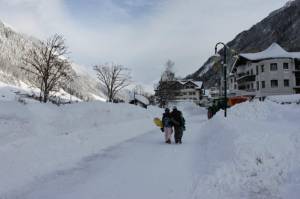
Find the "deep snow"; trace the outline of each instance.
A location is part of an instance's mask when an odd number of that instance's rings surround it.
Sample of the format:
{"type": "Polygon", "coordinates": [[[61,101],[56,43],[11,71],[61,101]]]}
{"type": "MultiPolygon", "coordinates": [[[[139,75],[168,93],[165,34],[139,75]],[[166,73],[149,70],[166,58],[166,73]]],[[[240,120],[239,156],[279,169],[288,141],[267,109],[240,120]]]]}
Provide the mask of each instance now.
{"type": "Polygon", "coordinates": [[[79,103],[57,107],[51,104],[42,104],[35,102],[31,102],[25,105],[14,101],[0,101],[0,158],[1,162],[0,167],[0,198],[38,179],[51,172],[70,168],[83,158],[96,154],[107,148],[147,132],[153,130],[152,118],[161,113],[157,113],[159,109],[154,108],[147,110],[132,105],[120,104],[110,104],[102,102],[79,103]]]}
{"type": "Polygon", "coordinates": [[[24,105],[15,101],[0,101],[0,177],[0,198],[44,199],[51,198],[73,199],[80,198],[98,199],[133,198],[211,199],[270,198],[294,199],[299,198],[300,182],[300,144],[299,121],[300,107],[297,103],[298,96],[269,98],[264,102],[254,101],[241,104],[229,109],[227,119],[223,119],[223,113],[219,112],[212,120],[206,121],[206,111],[189,103],[177,105],[185,115],[187,123],[187,130],[184,135],[183,145],[166,145],[163,141],[163,135],[152,123],[153,116],[161,116],[162,110],[155,108],[148,110],[125,104],[109,104],[101,102],[81,103],[58,107],[50,104],[29,103],[24,105]],[[290,97],[291,104],[282,105],[280,100],[289,101],[290,97]]]}
{"type": "MultiPolygon", "coordinates": [[[[277,102],[270,101],[268,99],[264,102],[255,101],[242,104],[230,109],[228,114],[228,118],[224,120],[222,112],[218,113],[214,119],[206,123],[202,128],[205,133],[206,140],[204,144],[214,145],[213,149],[208,151],[206,161],[213,158],[219,166],[211,173],[199,173],[198,185],[194,197],[216,199],[220,198],[227,199],[240,199],[244,198],[267,199],[271,198],[290,199],[295,199],[300,197],[300,182],[299,178],[300,164],[300,159],[299,155],[300,149],[300,125],[299,120],[300,110],[300,106],[294,103],[287,105],[282,105],[278,103],[281,98],[286,100],[290,97],[293,102],[297,96],[273,97],[277,102]]],[[[300,99],[298,94],[298,100],[300,99]]]]}

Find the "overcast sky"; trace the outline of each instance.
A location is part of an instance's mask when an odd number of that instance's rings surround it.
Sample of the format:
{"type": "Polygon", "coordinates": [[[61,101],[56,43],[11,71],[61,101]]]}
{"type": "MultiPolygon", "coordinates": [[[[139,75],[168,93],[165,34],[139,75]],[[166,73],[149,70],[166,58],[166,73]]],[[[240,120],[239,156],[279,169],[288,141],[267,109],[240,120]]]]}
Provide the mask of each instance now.
{"type": "Polygon", "coordinates": [[[279,8],[285,4],[288,0],[221,0],[217,1],[209,0],[0,0],[0,20],[12,26],[15,30],[44,39],[55,33],[64,34],[71,52],[71,58],[75,62],[89,68],[96,64],[101,64],[107,62],[113,62],[124,65],[132,69],[134,80],[150,85],[159,78],[165,62],[170,59],[176,63],[175,70],[179,76],[184,76],[197,70],[213,52],[215,43],[219,41],[229,42],[240,32],[250,27],[265,17],[272,11],[279,8]]]}

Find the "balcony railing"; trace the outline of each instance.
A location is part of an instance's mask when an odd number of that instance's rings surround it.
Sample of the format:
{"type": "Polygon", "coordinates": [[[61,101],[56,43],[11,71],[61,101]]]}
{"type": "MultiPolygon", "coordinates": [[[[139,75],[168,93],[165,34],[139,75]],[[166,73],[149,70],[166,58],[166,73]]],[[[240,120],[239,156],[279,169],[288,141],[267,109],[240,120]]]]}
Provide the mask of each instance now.
{"type": "Polygon", "coordinates": [[[254,82],[256,80],[256,76],[254,75],[245,74],[245,75],[238,77],[237,80],[238,83],[249,82],[254,82]]]}

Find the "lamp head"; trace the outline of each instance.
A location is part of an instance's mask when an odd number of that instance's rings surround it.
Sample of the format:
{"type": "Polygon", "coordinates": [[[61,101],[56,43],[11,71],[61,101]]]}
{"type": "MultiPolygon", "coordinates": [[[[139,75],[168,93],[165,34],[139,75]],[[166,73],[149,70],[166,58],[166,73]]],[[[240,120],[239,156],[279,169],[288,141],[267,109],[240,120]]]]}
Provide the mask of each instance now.
{"type": "Polygon", "coordinates": [[[215,46],[215,54],[218,54],[217,50],[217,46],[215,46]]]}

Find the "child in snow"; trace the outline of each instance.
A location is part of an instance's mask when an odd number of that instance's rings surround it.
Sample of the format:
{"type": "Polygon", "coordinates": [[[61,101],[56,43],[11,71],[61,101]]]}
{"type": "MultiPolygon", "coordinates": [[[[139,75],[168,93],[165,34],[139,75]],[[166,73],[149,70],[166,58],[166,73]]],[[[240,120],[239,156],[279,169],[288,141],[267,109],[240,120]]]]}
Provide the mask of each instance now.
{"type": "Polygon", "coordinates": [[[165,143],[170,144],[171,144],[171,137],[173,132],[172,127],[173,125],[172,124],[170,110],[167,108],[166,108],[162,118],[163,128],[163,130],[165,134],[165,143]]]}

